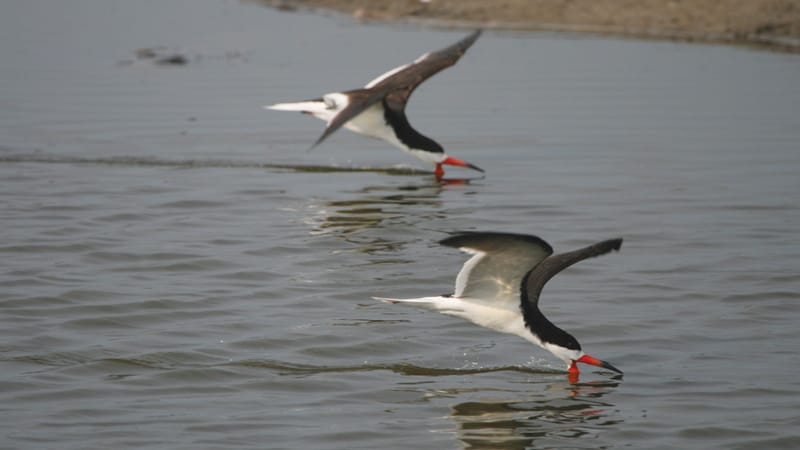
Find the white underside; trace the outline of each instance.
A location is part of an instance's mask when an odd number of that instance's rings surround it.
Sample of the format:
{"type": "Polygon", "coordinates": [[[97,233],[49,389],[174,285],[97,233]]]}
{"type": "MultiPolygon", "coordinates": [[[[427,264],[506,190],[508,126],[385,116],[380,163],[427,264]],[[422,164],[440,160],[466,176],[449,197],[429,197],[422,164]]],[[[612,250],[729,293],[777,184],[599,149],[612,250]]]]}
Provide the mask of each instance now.
{"type": "Polygon", "coordinates": [[[549,351],[569,366],[571,362],[581,357],[584,352],[571,350],[548,343],[544,343],[526,327],[521,313],[518,308],[508,308],[509,302],[501,303],[462,297],[446,297],[439,296],[410,299],[398,299],[373,297],[378,300],[394,303],[402,303],[437,311],[444,314],[461,318],[480,326],[504,333],[518,336],[549,351]]]}
{"type": "Polygon", "coordinates": [[[467,320],[476,324],[499,332],[516,335],[529,340],[534,339],[533,343],[541,344],[535,341],[535,337],[527,329],[519,311],[514,311],[477,299],[438,296],[412,299],[391,299],[377,298],[386,301],[410,304],[467,320]]]}
{"type": "MultiPolygon", "coordinates": [[[[394,131],[386,122],[382,103],[378,102],[372,105],[343,125],[347,129],[361,135],[385,141],[422,161],[434,164],[442,162],[448,156],[442,153],[434,153],[421,150],[410,149],[400,141],[394,131]]],[[[348,105],[349,99],[343,93],[330,93],[323,96],[324,101],[318,102],[311,101],[290,103],[282,103],[265,106],[266,109],[286,111],[304,112],[324,121],[328,124],[334,119],[336,115],[348,105]]]]}

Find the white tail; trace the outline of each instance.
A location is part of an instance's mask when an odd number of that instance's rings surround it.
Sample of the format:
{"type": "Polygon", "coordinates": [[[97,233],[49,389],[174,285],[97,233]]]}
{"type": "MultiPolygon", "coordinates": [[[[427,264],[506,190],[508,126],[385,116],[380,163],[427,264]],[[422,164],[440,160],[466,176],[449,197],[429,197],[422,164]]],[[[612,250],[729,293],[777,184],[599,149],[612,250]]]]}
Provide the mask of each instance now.
{"type": "Polygon", "coordinates": [[[266,109],[289,111],[296,111],[310,113],[325,111],[327,107],[325,103],[321,101],[317,102],[313,101],[303,101],[305,102],[287,103],[281,103],[263,106],[266,109]]]}
{"type": "Polygon", "coordinates": [[[418,298],[398,299],[394,298],[376,297],[371,298],[387,303],[400,303],[411,304],[415,306],[434,310],[447,313],[446,310],[453,309],[453,308],[460,309],[459,306],[462,300],[451,297],[442,297],[442,296],[418,298]]]}

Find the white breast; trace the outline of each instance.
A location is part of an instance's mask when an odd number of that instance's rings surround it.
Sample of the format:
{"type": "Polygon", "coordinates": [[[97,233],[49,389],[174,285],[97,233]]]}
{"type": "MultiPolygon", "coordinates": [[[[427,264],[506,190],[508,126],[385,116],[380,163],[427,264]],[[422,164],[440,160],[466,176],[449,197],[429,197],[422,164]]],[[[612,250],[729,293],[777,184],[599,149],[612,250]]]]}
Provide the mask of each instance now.
{"type": "Polygon", "coordinates": [[[344,127],[352,131],[362,135],[382,140],[404,150],[408,149],[397,137],[394,131],[386,122],[382,103],[378,102],[369,107],[346,123],[344,127]]]}

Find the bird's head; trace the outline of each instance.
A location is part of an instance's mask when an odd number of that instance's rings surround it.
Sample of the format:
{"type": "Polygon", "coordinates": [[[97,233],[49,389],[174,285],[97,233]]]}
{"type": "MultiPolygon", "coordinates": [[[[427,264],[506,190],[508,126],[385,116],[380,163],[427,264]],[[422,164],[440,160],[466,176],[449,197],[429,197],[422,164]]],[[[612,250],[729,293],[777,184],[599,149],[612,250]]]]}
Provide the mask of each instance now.
{"type": "Polygon", "coordinates": [[[567,343],[565,346],[548,343],[543,343],[543,347],[567,363],[568,367],[568,371],[571,376],[576,376],[580,373],[577,363],[582,363],[604,368],[622,374],[623,372],[609,363],[584,353],[577,342],[574,337],[565,332],[563,340],[567,343]]]}

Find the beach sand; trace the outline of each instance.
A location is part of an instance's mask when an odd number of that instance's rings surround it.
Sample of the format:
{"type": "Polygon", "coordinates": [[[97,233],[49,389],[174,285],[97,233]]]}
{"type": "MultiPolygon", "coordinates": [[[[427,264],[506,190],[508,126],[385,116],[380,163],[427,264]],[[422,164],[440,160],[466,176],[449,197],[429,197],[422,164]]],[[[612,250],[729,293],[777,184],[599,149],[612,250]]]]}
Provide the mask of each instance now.
{"type": "Polygon", "coordinates": [[[353,0],[254,0],[283,10],[320,9],[336,11],[366,21],[404,21],[435,26],[580,32],[620,35],[635,37],[760,45],[776,49],[800,51],[800,0],[494,0],[407,0],[385,1],[353,0]]]}

